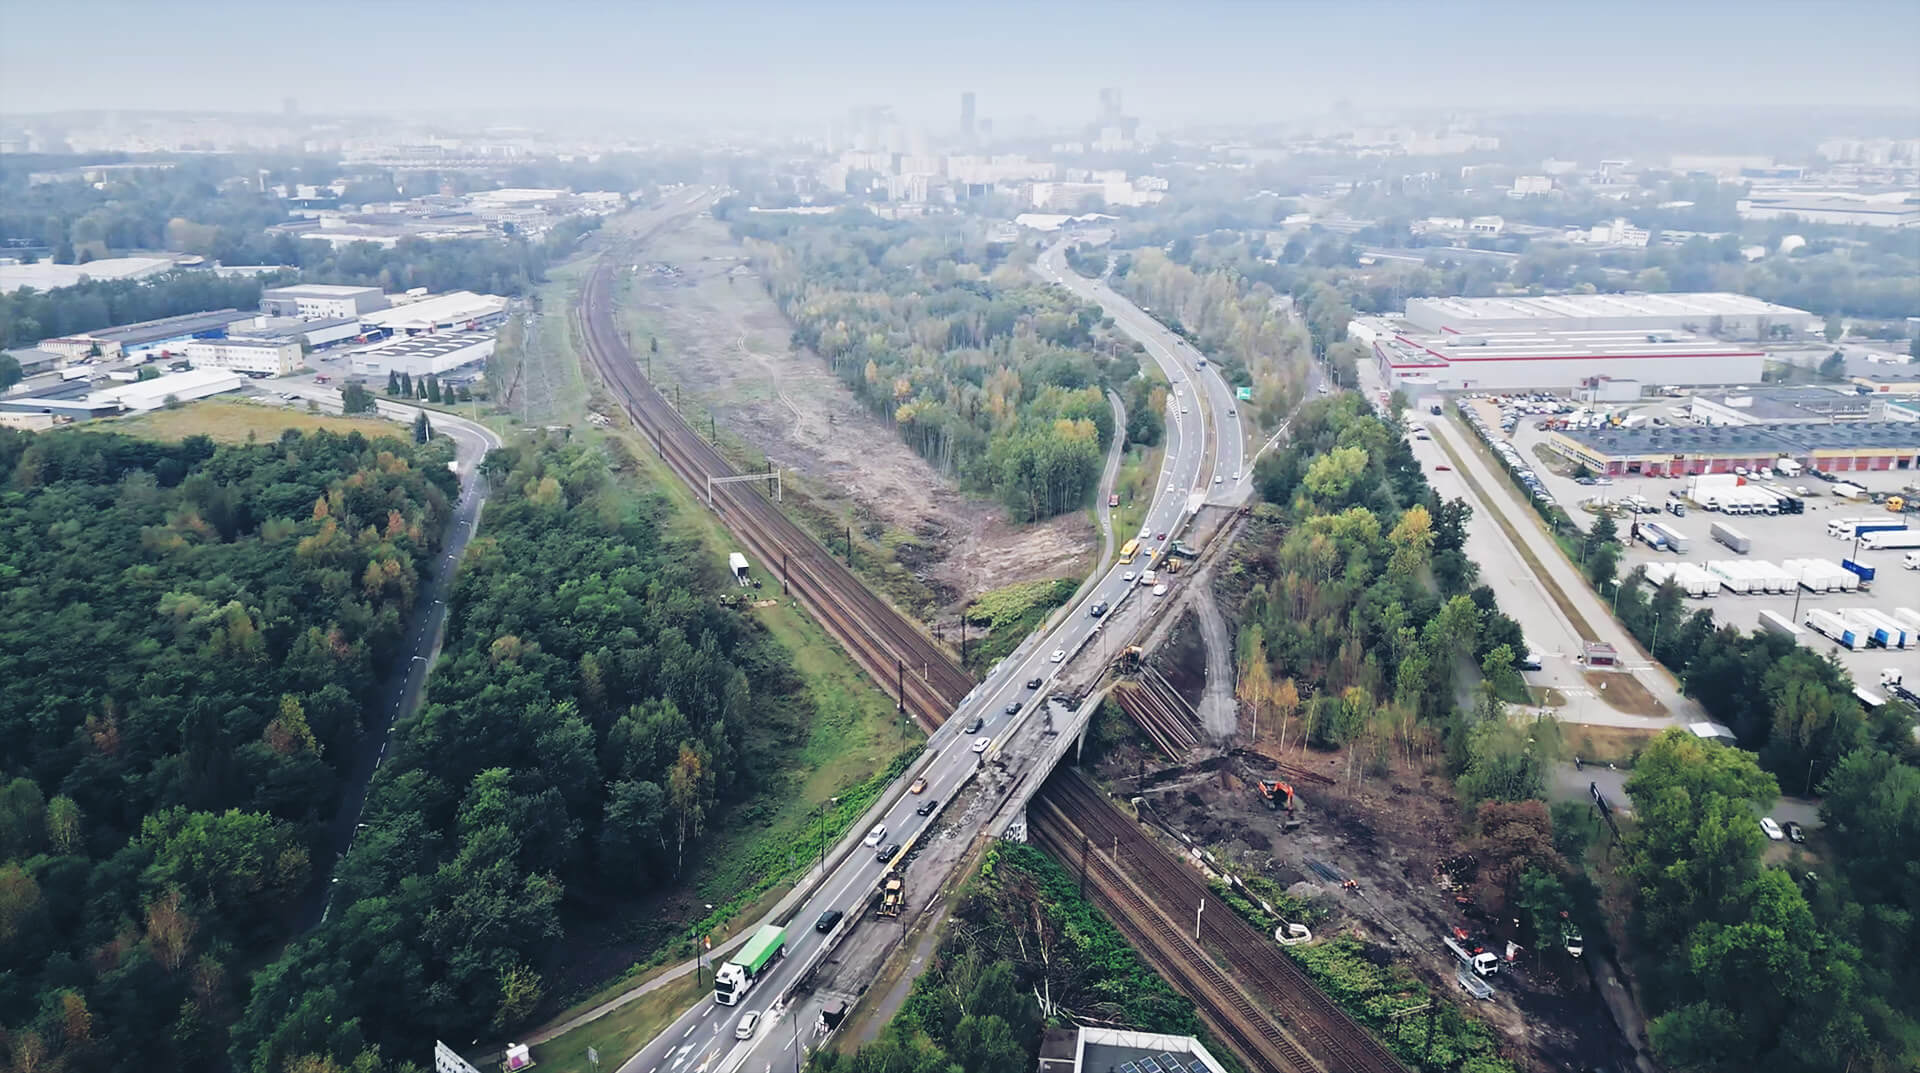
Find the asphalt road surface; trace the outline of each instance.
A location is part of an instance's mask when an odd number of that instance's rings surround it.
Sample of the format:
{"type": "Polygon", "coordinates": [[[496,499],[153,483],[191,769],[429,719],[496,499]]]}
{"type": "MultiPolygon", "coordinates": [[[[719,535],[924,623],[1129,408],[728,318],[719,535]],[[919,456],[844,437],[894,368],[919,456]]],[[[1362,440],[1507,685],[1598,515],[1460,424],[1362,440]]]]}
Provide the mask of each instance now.
{"type": "Polygon", "coordinates": [[[1044,277],[1064,287],[1082,299],[1097,303],[1127,335],[1140,342],[1178,391],[1169,416],[1185,422],[1190,410],[1202,409],[1218,431],[1214,458],[1201,489],[1215,502],[1240,502],[1251,478],[1245,455],[1243,429],[1233,388],[1225,382],[1214,363],[1129,300],[1113,291],[1103,280],[1087,280],[1065,265],[1065,241],[1045,250],[1036,266],[1044,277]]]}
{"type": "MultiPolygon", "coordinates": [[[[703,999],[618,1067],[617,1073],[714,1073],[795,1068],[805,1057],[794,1052],[818,1042],[804,1004],[792,1012],[769,1008],[790,988],[825,938],[812,925],[827,909],[860,914],[886,868],[872,849],[860,847],[834,867],[792,914],[785,956],[769,965],[734,1007],[703,999]],[[734,1033],[742,1015],[751,1010],[763,1014],[751,1040],[737,1040],[734,1033]]],[[[933,821],[915,813],[924,801],[945,799],[959,790],[971,772],[996,756],[998,746],[1036,707],[1064,666],[1099,629],[1102,619],[1089,613],[1096,602],[1116,606],[1124,599],[1157,599],[1134,579],[1142,562],[1112,564],[1047,632],[1023,645],[981,682],[929,741],[924,793],[902,795],[880,821],[887,830],[880,844],[905,843],[933,821]]],[[[1212,374],[1207,406],[1170,407],[1163,467],[1144,527],[1143,548],[1162,549],[1188,512],[1190,494],[1209,490],[1204,478],[1209,414],[1227,415],[1229,433],[1216,451],[1225,461],[1214,468],[1224,476],[1240,466],[1240,425],[1226,400],[1231,390],[1212,374]]],[[[1187,377],[1193,370],[1190,352],[1182,358],[1179,341],[1135,309],[1149,353],[1169,377],[1187,377]]],[[[1101,487],[1102,502],[1111,485],[1101,487]]]]}
{"type": "MultiPolygon", "coordinates": [[[[428,574],[406,627],[406,652],[397,654],[373,702],[366,733],[359,743],[341,806],[328,826],[327,840],[333,852],[322,871],[330,873],[352,844],[373,772],[384,757],[391,728],[418,707],[444,631],[447,599],[458,559],[476,529],[488,491],[478,469],[486,453],[501,443],[497,435],[482,425],[436,411],[428,417],[436,433],[449,436],[456,445],[456,467],[461,491],[439,557],[428,574]]],[[[266,389],[313,400],[330,413],[341,411],[339,391],[304,380],[264,381],[266,389]]],[[[322,921],[331,910],[332,880],[315,886],[302,906],[300,924],[303,931],[322,921]]],[[[417,408],[381,400],[380,415],[397,421],[396,430],[406,436],[417,408]]]]}

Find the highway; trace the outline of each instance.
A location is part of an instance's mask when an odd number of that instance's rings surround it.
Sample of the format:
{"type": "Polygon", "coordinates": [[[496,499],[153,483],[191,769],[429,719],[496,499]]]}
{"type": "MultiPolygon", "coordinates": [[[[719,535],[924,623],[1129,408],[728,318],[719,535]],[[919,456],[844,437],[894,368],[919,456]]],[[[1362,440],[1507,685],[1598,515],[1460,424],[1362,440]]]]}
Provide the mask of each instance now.
{"type": "Polygon", "coordinates": [[[1113,291],[1104,280],[1083,278],[1066,265],[1064,253],[1069,240],[1061,240],[1042,254],[1036,266],[1043,276],[1085,300],[1098,304],[1120,329],[1143,346],[1172,384],[1176,393],[1172,416],[1185,420],[1198,392],[1205,415],[1219,432],[1207,481],[1202,487],[1212,502],[1239,503],[1250,486],[1251,476],[1245,455],[1244,434],[1234,390],[1221,376],[1216,365],[1205,360],[1204,355],[1128,299],[1113,291]]]}
{"type": "MultiPolygon", "coordinates": [[[[827,873],[791,913],[786,954],[768,967],[736,1006],[723,1006],[704,998],[618,1067],[617,1073],[724,1073],[794,1068],[804,1059],[793,1051],[815,1043],[810,1007],[800,1002],[793,1011],[772,1009],[827,939],[813,927],[823,912],[836,909],[854,918],[841,926],[872,926],[866,915],[871,895],[886,867],[871,848],[857,845],[836,862],[829,856],[827,873]],[[763,1014],[751,1040],[736,1040],[736,1026],[749,1010],[763,1014]]],[[[880,845],[907,844],[941,817],[922,817],[916,810],[927,801],[945,802],[962,789],[975,770],[997,757],[999,748],[1042,702],[1054,680],[1099,628],[1103,619],[1089,613],[1095,603],[1117,606],[1122,599],[1160,600],[1135,580],[1144,563],[1113,563],[1049,628],[1022,645],[982,681],[927,743],[928,760],[915,771],[927,780],[923,794],[901,793],[880,819],[886,830],[880,845]]],[[[1194,492],[1209,490],[1203,476],[1210,452],[1228,460],[1223,476],[1240,464],[1240,426],[1230,401],[1183,407],[1177,399],[1170,406],[1163,466],[1143,529],[1143,546],[1159,550],[1175,536],[1194,492]],[[1215,452],[1207,451],[1208,414],[1227,414],[1231,433],[1215,452]]],[[[1184,379],[1193,369],[1172,336],[1127,303],[1138,323],[1133,330],[1169,379],[1184,379]]],[[[1209,400],[1226,400],[1231,392],[1213,375],[1219,390],[1207,389],[1209,400]]],[[[981,823],[990,810],[973,810],[963,822],[981,823]]],[[[1099,489],[1103,502],[1111,485],[1099,489]]]]}

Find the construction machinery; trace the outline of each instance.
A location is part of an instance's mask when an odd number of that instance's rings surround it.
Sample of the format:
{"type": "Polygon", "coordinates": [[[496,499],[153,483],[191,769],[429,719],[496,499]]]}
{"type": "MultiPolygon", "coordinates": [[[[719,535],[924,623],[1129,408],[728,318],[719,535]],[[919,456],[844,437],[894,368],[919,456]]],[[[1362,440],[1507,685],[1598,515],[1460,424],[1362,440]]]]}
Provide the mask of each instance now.
{"type": "Polygon", "coordinates": [[[1295,792],[1290,784],[1282,781],[1261,779],[1257,781],[1259,792],[1269,810],[1285,809],[1285,811],[1292,812],[1295,806],[1295,792]]]}
{"type": "Polygon", "coordinates": [[[882,887],[877,915],[887,917],[898,917],[902,913],[904,901],[904,889],[902,877],[896,873],[888,876],[882,887]]]}

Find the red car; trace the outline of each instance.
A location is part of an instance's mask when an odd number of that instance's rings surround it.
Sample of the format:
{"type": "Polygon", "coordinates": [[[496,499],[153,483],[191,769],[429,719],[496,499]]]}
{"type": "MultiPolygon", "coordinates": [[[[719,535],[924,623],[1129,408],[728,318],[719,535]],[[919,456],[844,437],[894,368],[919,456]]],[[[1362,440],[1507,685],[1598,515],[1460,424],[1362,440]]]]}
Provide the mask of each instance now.
{"type": "Polygon", "coordinates": [[[1450,471],[1451,467],[1446,464],[1438,464],[1434,466],[1434,471],[1450,471]]]}
{"type": "Polygon", "coordinates": [[[1108,501],[1109,508],[1118,507],[1119,505],[1119,498],[1117,494],[1110,494],[1108,501]]]}
{"type": "Polygon", "coordinates": [[[1161,541],[1165,541],[1167,537],[1167,533],[1163,532],[1156,535],[1156,540],[1161,541]]]}

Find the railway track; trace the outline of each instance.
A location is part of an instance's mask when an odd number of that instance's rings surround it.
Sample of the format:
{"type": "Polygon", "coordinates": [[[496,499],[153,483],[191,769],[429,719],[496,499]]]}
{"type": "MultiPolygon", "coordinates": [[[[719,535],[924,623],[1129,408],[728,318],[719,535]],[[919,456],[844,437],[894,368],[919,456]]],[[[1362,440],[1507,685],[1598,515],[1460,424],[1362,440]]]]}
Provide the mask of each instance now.
{"type": "MultiPolygon", "coordinates": [[[[935,641],[878,596],[752,485],[726,484],[713,489],[713,509],[772,572],[783,572],[790,591],[806,604],[823,625],[886,691],[896,694],[906,710],[928,733],[939,726],[972,689],[974,682],[935,641]]],[[[578,303],[578,322],[588,359],[636,427],[652,441],[670,468],[698,493],[705,495],[707,477],[737,476],[739,472],[693,430],[642,373],[614,319],[611,287],[614,265],[604,259],[585,280],[578,303]]],[[[698,211],[690,205],[687,212],[666,218],[631,241],[639,245],[698,211]]]]}
{"type": "Polygon", "coordinates": [[[1128,940],[1162,975],[1179,971],[1183,978],[1170,980],[1194,1000],[1201,1019],[1251,1068],[1299,1073],[1317,1073],[1318,1067],[1203,954],[1138,892],[1103,855],[1092,853],[1090,844],[1070,843],[1073,826],[1053,804],[1037,800],[1030,805],[1030,829],[1034,843],[1069,865],[1084,858],[1088,864],[1088,878],[1097,897],[1103,899],[1116,926],[1128,940]],[[1045,826],[1031,823],[1038,809],[1054,811],[1053,823],[1045,826]]]}
{"type": "MultiPolygon", "coordinates": [[[[1201,913],[1200,930],[1204,947],[1220,953],[1230,973],[1275,1012],[1295,1040],[1321,1058],[1320,1066],[1334,1073],[1408,1073],[1405,1066],[1325,995],[1261,932],[1222,904],[1214,914],[1201,913]]],[[[1121,860],[1142,891],[1150,892],[1154,906],[1140,906],[1137,899],[1119,899],[1118,912],[1137,919],[1132,929],[1152,928],[1155,918],[1165,925],[1169,914],[1184,920],[1211,891],[1195,870],[1170,856],[1133,821],[1113,808],[1099,792],[1071,772],[1060,772],[1046,784],[1029,808],[1029,829],[1036,841],[1053,849],[1067,867],[1076,868],[1080,837],[1085,836],[1093,847],[1117,845],[1121,860]]],[[[1192,950],[1181,968],[1205,979],[1212,961],[1204,954],[1192,950]]]]}

